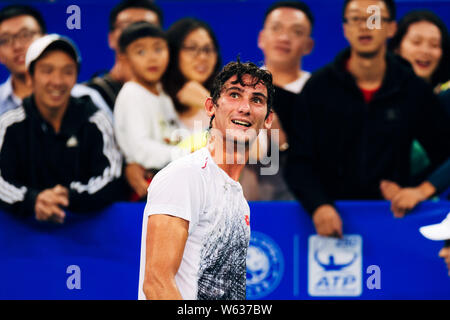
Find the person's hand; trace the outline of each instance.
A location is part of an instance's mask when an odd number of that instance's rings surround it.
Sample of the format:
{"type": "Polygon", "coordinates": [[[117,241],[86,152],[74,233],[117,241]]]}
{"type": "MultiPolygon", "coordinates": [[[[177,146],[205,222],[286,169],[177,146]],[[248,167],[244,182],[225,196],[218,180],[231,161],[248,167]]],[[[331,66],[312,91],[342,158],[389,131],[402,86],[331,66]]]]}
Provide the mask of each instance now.
{"type": "Polygon", "coordinates": [[[411,210],[420,202],[426,199],[421,192],[420,192],[415,188],[403,188],[394,197],[391,202],[391,210],[396,218],[403,218],[407,212],[411,210]]]}
{"type": "Polygon", "coordinates": [[[131,163],[126,165],[125,171],[125,175],[128,182],[134,191],[140,198],[144,197],[147,193],[147,189],[149,185],[147,180],[153,177],[140,165],[136,163],[131,163]]]}
{"type": "Polygon", "coordinates": [[[63,223],[66,215],[64,211],[60,208],[69,206],[68,192],[67,188],[60,185],[56,185],[53,189],[47,189],[38,194],[35,204],[35,216],[38,221],[51,221],[57,223],[63,223]]]}
{"type": "Polygon", "coordinates": [[[342,233],[342,221],[338,213],[334,207],[330,205],[321,205],[314,211],[313,216],[313,222],[315,226],[317,233],[322,236],[342,238],[343,234],[342,233]]]}
{"type": "Polygon", "coordinates": [[[423,182],[420,186],[412,188],[404,188],[399,191],[393,198],[391,202],[391,209],[395,217],[400,218],[404,217],[407,212],[411,210],[419,203],[427,199],[434,194],[436,190],[433,185],[428,182],[423,182]]]}
{"type": "Polygon", "coordinates": [[[445,247],[441,249],[439,253],[439,257],[443,258],[444,259],[444,263],[446,263],[448,270],[448,274],[450,277],[450,247],[445,247]]]}
{"type": "Polygon", "coordinates": [[[380,184],[380,190],[384,199],[390,201],[391,201],[402,188],[395,182],[387,180],[382,180],[380,184]]]}
{"type": "Polygon", "coordinates": [[[210,94],[201,84],[196,81],[187,81],[184,85],[177,93],[177,97],[180,103],[187,106],[191,107],[195,111],[201,110],[205,108],[205,102],[207,98],[210,94]]]}

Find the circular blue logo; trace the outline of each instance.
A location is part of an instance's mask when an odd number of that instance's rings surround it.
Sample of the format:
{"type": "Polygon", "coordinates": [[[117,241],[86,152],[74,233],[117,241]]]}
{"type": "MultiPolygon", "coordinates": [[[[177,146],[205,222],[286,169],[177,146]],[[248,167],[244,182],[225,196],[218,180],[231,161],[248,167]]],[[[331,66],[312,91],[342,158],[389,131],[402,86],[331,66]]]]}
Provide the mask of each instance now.
{"type": "Polygon", "coordinates": [[[266,296],[272,292],[278,285],[282,278],[284,270],[284,261],[282,252],[277,244],[268,236],[259,232],[252,231],[246,260],[247,270],[246,285],[247,289],[246,294],[248,299],[258,299],[266,296]]]}

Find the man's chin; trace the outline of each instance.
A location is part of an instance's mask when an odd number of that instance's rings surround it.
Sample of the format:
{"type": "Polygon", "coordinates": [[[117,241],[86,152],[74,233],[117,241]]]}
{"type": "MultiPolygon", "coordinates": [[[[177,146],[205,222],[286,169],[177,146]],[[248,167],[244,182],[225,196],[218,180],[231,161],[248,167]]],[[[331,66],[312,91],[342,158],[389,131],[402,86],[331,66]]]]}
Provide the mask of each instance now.
{"type": "Polygon", "coordinates": [[[355,50],[356,54],[362,58],[368,59],[373,58],[379,54],[380,52],[380,50],[378,49],[369,50],[371,49],[365,49],[367,50],[355,50]]]}
{"type": "Polygon", "coordinates": [[[233,137],[228,137],[230,138],[226,139],[227,143],[231,143],[238,148],[240,147],[244,147],[247,149],[257,140],[256,137],[250,136],[235,136],[233,137]]]}

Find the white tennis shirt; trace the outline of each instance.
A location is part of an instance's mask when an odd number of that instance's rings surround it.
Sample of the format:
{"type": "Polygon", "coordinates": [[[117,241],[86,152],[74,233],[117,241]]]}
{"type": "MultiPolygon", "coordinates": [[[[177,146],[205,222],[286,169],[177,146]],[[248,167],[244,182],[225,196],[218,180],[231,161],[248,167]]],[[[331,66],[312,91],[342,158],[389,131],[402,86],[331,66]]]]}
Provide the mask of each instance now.
{"type": "Polygon", "coordinates": [[[154,177],[149,187],[147,202],[144,212],[141,246],[141,255],[139,285],[139,299],[146,299],[143,290],[143,285],[145,270],[147,225],[149,216],[155,214],[165,214],[178,217],[189,221],[188,236],[181,264],[175,278],[177,286],[183,298],[188,300],[201,299],[211,300],[218,299],[245,299],[246,289],[246,258],[250,237],[250,212],[248,204],[243,195],[241,184],[235,181],[214,162],[206,147],[172,162],[154,177]]]}

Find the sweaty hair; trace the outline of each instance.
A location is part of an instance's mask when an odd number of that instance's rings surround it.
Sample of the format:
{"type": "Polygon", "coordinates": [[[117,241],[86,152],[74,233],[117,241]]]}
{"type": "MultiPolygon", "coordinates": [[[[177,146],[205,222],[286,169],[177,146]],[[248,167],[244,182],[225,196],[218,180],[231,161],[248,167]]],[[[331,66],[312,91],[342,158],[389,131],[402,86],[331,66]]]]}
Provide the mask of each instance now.
{"type": "Polygon", "coordinates": [[[397,31],[393,38],[389,41],[388,48],[394,52],[399,49],[404,38],[407,33],[410,26],[415,23],[425,21],[435,25],[440,30],[441,36],[441,40],[442,56],[439,64],[431,77],[431,83],[433,87],[450,79],[450,38],[449,33],[445,24],[436,14],[428,10],[415,10],[408,13],[399,21],[397,31]]]}
{"type": "Polygon", "coordinates": [[[116,28],[115,27],[117,17],[121,12],[131,8],[139,8],[146,9],[155,13],[158,17],[159,25],[162,26],[163,22],[163,13],[161,9],[154,3],[150,0],[124,0],[118,4],[111,10],[109,18],[109,30],[112,31],[116,28]]]}
{"type": "Polygon", "coordinates": [[[10,5],[5,7],[0,10],[0,25],[4,21],[13,18],[24,15],[33,17],[39,25],[41,33],[44,34],[46,33],[46,25],[44,20],[42,16],[39,11],[29,6],[23,5],[10,5]]]}
{"type": "Polygon", "coordinates": [[[196,30],[201,29],[206,30],[213,43],[214,47],[216,51],[217,61],[211,74],[202,85],[208,90],[210,90],[215,76],[220,72],[221,63],[220,48],[216,37],[210,26],[206,23],[200,20],[193,18],[182,18],[174,23],[167,32],[167,37],[170,50],[170,59],[167,71],[163,77],[162,80],[165,92],[172,98],[175,108],[179,113],[189,109],[178,101],[177,94],[187,81],[188,81],[182,73],[179,66],[179,58],[182,47],[185,40],[190,33],[196,30]]]}
{"type": "MultiPolygon", "coordinates": [[[[382,0],[385,4],[388,10],[389,14],[389,18],[392,22],[393,21],[396,19],[396,6],[394,0],[382,0]]],[[[345,16],[345,12],[348,5],[351,1],[356,1],[354,0],[344,0],[343,11],[342,15],[345,16]]]]}
{"type": "Polygon", "coordinates": [[[264,23],[265,23],[269,14],[273,11],[279,8],[291,8],[296,9],[303,12],[305,14],[309,21],[311,25],[311,29],[313,28],[314,24],[314,17],[312,12],[307,4],[301,1],[278,1],[280,2],[276,2],[269,7],[266,11],[264,17],[264,23]]]}
{"type": "Polygon", "coordinates": [[[127,47],[133,42],[141,38],[148,37],[165,39],[167,41],[165,32],[160,28],[150,23],[144,21],[140,21],[131,24],[126,28],[122,32],[118,42],[119,43],[119,47],[122,52],[125,52],[127,47]]]}
{"type": "Polygon", "coordinates": [[[214,81],[211,92],[211,97],[214,104],[216,104],[224,88],[225,83],[233,76],[237,76],[237,79],[231,83],[235,84],[239,83],[242,87],[249,86],[255,86],[261,82],[267,89],[267,110],[266,119],[272,109],[274,91],[274,87],[272,81],[272,76],[270,72],[260,68],[252,62],[241,63],[238,58],[238,61],[228,63],[217,76],[214,81]],[[249,75],[253,80],[253,82],[249,84],[243,82],[243,75],[249,75]]]}

